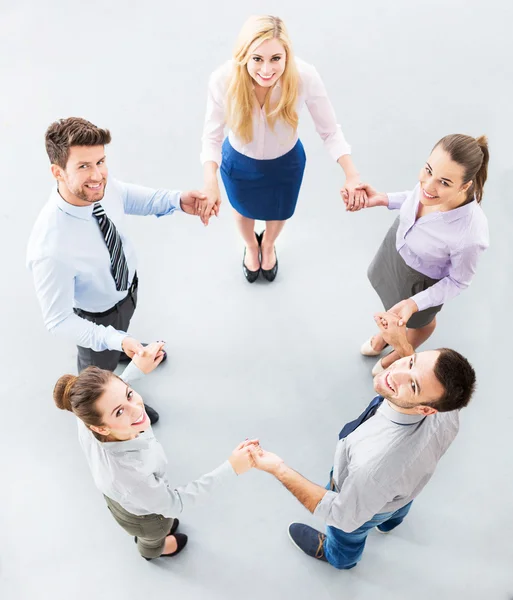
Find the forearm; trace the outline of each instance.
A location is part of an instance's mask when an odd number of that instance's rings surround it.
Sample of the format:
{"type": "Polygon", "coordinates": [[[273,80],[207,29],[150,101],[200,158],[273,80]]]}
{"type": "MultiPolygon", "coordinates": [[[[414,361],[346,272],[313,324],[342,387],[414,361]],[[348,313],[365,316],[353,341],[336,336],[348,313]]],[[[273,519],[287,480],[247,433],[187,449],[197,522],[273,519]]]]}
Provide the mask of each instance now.
{"type": "Polygon", "coordinates": [[[122,350],[121,345],[122,341],[128,334],[116,330],[110,326],[106,327],[86,320],[72,313],[60,322],[49,329],[52,334],[70,339],[79,346],[91,349],[98,352],[106,350],[122,350]]]}
{"type": "Polygon", "coordinates": [[[218,186],[217,174],[218,168],[218,164],[213,161],[208,161],[204,163],[204,182],[206,187],[218,186]]]}
{"type": "Polygon", "coordinates": [[[279,467],[273,470],[272,474],[300,501],[312,514],[326,493],[326,489],[318,485],[313,483],[283,463],[279,467]]]}
{"type": "Polygon", "coordinates": [[[337,162],[342,168],[344,172],[347,179],[356,179],[360,180],[360,175],[353,162],[352,158],[350,154],[344,154],[338,158],[337,162]]]}

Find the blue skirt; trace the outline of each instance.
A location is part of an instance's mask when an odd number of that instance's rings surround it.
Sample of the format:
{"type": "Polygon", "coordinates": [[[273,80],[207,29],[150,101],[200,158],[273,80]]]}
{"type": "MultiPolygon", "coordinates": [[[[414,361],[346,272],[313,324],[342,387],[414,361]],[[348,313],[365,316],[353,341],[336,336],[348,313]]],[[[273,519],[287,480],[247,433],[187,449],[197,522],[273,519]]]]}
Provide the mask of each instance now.
{"type": "Polygon", "coordinates": [[[294,213],[301,185],[306,162],[306,155],[302,144],[299,139],[294,148],[284,155],[273,160],[259,160],[248,157],[236,151],[226,138],[223,144],[222,151],[221,176],[231,205],[238,213],[247,218],[268,221],[289,219],[294,213]]]}

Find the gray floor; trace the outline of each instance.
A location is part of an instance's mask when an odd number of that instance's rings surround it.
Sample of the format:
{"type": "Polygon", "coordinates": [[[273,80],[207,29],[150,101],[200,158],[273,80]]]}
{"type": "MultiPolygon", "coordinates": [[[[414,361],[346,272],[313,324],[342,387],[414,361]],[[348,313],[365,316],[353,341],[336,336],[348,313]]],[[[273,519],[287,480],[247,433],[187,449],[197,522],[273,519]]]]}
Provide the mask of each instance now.
{"type": "MultiPolygon", "coordinates": [[[[506,310],[512,295],[512,86],[510,26],[513,13],[511,2],[374,0],[316,3],[315,9],[297,9],[298,2],[147,2],[3,1],[0,14],[1,160],[4,195],[0,210],[2,342],[0,347],[1,389],[5,419],[1,439],[1,600],[109,598],[268,599],[507,599],[513,596],[511,411],[510,407],[511,320],[506,310]],[[141,560],[131,539],[113,522],[92,482],[78,444],[73,418],[54,409],[51,397],[52,385],[62,373],[75,371],[74,346],[52,338],[44,329],[24,259],[27,236],[52,184],[43,145],[44,130],[53,119],[76,114],[111,129],[114,140],[108,152],[111,174],[125,180],[158,187],[201,187],[200,142],[208,73],[229,56],[239,26],[249,13],[278,13],[288,23],[298,55],[316,65],[324,79],[363,178],[388,191],[411,188],[433,144],[446,133],[489,134],[492,158],[484,205],[490,221],[491,246],[470,289],[444,308],[430,346],[450,345],[467,355],[477,368],[480,389],[462,416],[461,433],[401,528],[388,537],[371,533],[362,563],[351,572],[341,572],[302,556],[287,539],[286,525],[294,519],[322,526],[270,476],[253,471],[181,517],[191,544],[179,558],[158,564],[141,560]]],[[[180,215],[160,220],[132,218],[131,229],[139,251],[141,294],[132,332],[143,340],[167,339],[170,361],[140,386],[141,394],[161,411],[161,422],[155,429],[168,454],[171,480],[180,484],[218,465],[242,438],[254,436],[314,482],[326,482],[340,424],[357,414],[372,395],[370,361],[358,355],[359,344],[373,331],[372,313],[381,307],[365,276],[367,266],[393,217],[384,208],[353,215],[345,214],[337,191],[342,181],[305,113],[300,127],[309,161],[298,209],[279,241],[280,274],[273,285],[245,283],[240,266],[242,251],[227,201],[218,220],[205,229],[194,218],[180,215]]]]}

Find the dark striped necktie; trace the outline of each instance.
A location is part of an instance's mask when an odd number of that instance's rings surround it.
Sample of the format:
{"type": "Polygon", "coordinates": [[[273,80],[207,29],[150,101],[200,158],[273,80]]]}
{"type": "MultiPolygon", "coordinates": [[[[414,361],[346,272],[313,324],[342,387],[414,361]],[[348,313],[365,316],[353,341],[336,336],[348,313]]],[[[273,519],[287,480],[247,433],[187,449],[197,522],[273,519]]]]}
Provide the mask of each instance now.
{"type": "Polygon", "coordinates": [[[121,238],[113,222],[109,219],[100,203],[95,203],[93,209],[93,215],[97,220],[101,231],[104,238],[110,255],[111,267],[111,271],[118,291],[123,291],[128,289],[128,281],[129,271],[125,255],[123,250],[121,238]]]}

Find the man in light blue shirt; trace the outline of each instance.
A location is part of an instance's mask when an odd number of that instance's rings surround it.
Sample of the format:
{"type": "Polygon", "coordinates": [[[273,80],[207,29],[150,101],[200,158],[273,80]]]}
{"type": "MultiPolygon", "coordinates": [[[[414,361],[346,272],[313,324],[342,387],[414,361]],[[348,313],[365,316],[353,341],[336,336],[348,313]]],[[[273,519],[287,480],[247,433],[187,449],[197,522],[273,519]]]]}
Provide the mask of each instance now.
{"type": "MultiPolygon", "coordinates": [[[[184,192],[152,189],[120,182],[108,176],[104,147],[111,141],[110,133],[83,119],[73,117],[52,123],[46,133],[46,148],[51,164],[51,171],[57,183],[36,221],[28,243],[27,264],[33,275],[37,295],[47,329],[54,334],[74,340],[78,347],[78,372],[92,364],[113,371],[121,358],[129,358],[142,350],[142,344],[126,333],[136,306],[138,281],[136,271],[137,263],[134,248],[126,234],[126,214],[165,216],[178,210],[198,216],[202,194],[195,191],[184,192]]],[[[159,417],[150,407],[149,415],[154,423],[159,417]]]]}

